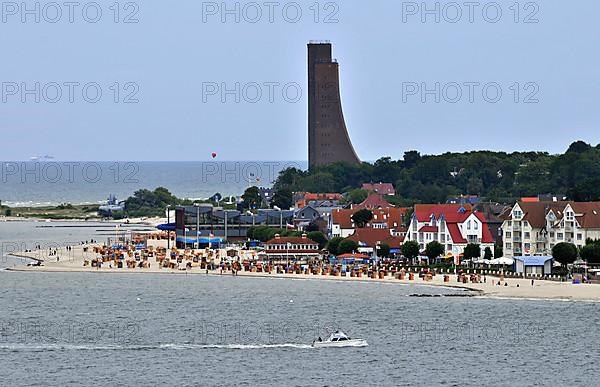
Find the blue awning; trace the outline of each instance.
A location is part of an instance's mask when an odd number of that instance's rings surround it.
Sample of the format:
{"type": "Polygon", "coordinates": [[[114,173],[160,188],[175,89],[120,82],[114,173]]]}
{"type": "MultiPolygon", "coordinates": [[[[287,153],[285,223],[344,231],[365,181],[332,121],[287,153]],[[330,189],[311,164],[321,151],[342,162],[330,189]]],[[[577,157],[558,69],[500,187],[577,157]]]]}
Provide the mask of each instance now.
{"type": "Polygon", "coordinates": [[[165,224],[161,224],[156,227],[158,229],[162,231],[175,231],[176,229],[176,223],[169,223],[165,224]]]}
{"type": "Polygon", "coordinates": [[[553,257],[551,256],[515,256],[514,259],[523,262],[525,266],[544,266],[546,262],[553,259],[553,257]]]}
{"type": "Polygon", "coordinates": [[[177,242],[182,242],[190,244],[196,243],[205,244],[213,243],[215,244],[219,243],[223,243],[223,238],[214,237],[214,238],[203,237],[197,238],[189,237],[185,238],[181,237],[176,237],[177,242]]]}

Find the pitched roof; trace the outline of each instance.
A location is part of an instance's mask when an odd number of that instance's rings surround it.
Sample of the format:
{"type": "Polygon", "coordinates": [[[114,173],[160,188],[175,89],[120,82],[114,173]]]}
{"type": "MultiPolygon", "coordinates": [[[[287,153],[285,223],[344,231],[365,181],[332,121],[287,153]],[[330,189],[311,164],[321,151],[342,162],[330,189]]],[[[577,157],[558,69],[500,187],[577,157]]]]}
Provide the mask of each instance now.
{"type": "MultiPolygon", "coordinates": [[[[371,210],[374,216],[374,219],[369,222],[369,224],[387,222],[389,228],[397,228],[401,227],[404,217],[408,211],[408,208],[399,208],[389,207],[391,208],[379,209],[375,209],[371,210]],[[376,215],[378,219],[375,219],[376,215]]],[[[360,209],[354,208],[356,209],[337,209],[332,212],[332,223],[337,224],[343,229],[350,229],[355,227],[351,218],[353,214],[360,209]]]]}
{"type": "Polygon", "coordinates": [[[366,209],[387,208],[395,207],[387,201],[381,194],[374,193],[371,194],[361,203],[352,207],[354,209],[361,209],[368,208],[366,209]]]}
{"type": "Polygon", "coordinates": [[[434,215],[437,220],[443,215],[447,222],[463,222],[470,214],[473,207],[469,204],[415,204],[414,214],[419,222],[426,222],[430,221],[431,215],[434,215]]]}
{"type": "Polygon", "coordinates": [[[578,217],[578,221],[581,227],[586,228],[600,228],[600,202],[570,202],[571,206],[576,214],[576,215],[580,214],[582,215],[578,217]]]}
{"type": "MultiPolygon", "coordinates": [[[[562,220],[564,216],[564,211],[569,204],[574,212],[579,225],[583,228],[600,228],[600,202],[574,202],[570,201],[548,202],[521,202],[517,203],[523,213],[523,220],[527,221],[535,228],[544,228],[546,225],[546,216],[551,210],[556,216],[558,221],[562,220]]],[[[512,212],[505,218],[505,220],[512,220],[512,212]]]]}
{"type": "Polygon", "coordinates": [[[389,229],[360,228],[356,229],[355,230],[354,234],[346,238],[352,240],[358,243],[363,243],[367,246],[371,247],[375,247],[377,244],[377,242],[383,243],[388,245],[392,248],[398,248],[403,242],[405,238],[392,236],[389,229]]]}
{"type": "MultiPolygon", "coordinates": [[[[437,221],[443,217],[445,221],[447,229],[452,239],[453,243],[467,243],[467,241],[462,235],[460,231],[459,224],[464,223],[472,214],[482,223],[482,234],[481,243],[494,243],[494,238],[489,228],[487,219],[482,212],[472,211],[472,207],[467,204],[416,204],[414,214],[419,222],[424,223],[428,223],[433,215],[437,221]]],[[[439,225],[434,226],[424,225],[418,232],[438,232],[439,225]]]]}
{"type": "Polygon", "coordinates": [[[363,183],[362,185],[362,189],[385,195],[394,195],[395,191],[394,186],[390,183],[363,183]]]}
{"type": "MultiPolygon", "coordinates": [[[[546,224],[546,216],[550,210],[556,214],[557,218],[562,218],[562,213],[568,202],[517,202],[523,213],[523,218],[521,219],[528,221],[531,226],[535,228],[543,228],[546,224]]],[[[508,220],[512,219],[512,212],[508,216],[508,220]]]]}
{"type": "Polygon", "coordinates": [[[450,234],[453,243],[467,243],[467,239],[463,238],[461,233],[456,223],[449,223],[451,224],[447,224],[447,229],[450,234]]]}

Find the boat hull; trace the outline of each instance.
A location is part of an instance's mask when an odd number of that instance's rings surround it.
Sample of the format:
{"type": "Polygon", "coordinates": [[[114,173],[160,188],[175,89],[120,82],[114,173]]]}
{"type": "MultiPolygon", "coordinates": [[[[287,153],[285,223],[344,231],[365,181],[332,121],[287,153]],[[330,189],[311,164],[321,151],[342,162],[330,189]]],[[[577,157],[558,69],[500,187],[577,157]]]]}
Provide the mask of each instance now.
{"type": "Polygon", "coordinates": [[[368,346],[367,340],[361,339],[350,339],[352,340],[336,341],[338,342],[325,341],[319,342],[317,341],[313,342],[313,348],[332,348],[355,347],[364,347],[368,346]]]}

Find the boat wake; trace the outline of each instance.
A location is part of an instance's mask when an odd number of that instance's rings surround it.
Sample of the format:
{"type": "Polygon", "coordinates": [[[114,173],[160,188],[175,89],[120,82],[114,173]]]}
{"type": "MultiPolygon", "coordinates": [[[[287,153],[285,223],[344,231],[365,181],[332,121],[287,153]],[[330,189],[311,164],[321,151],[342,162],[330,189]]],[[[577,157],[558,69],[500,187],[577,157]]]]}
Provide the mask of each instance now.
{"type": "Polygon", "coordinates": [[[0,352],[39,352],[62,351],[138,351],[161,350],[194,350],[211,349],[234,350],[252,350],[275,349],[313,349],[311,345],[291,343],[275,344],[178,344],[171,343],[167,344],[147,345],[89,345],[83,344],[79,345],[73,344],[0,344],[0,352]]]}

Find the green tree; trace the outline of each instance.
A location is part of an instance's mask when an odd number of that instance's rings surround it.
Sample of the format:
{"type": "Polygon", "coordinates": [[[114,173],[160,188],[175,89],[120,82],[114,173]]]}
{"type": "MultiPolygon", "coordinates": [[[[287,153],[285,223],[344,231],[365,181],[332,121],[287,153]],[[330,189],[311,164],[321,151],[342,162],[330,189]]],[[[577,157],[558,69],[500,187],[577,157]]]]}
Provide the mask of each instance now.
{"type": "Polygon", "coordinates": [[[364,228],[373,218],[373,214],[370,210],[366,209],[362,209],[357,211],[352,215],[352,219],[356,225],[360,228],[364,228]]]}
{"type": "Polygon", "coordinates": [[[338,248],[338,255],[356,252],[358,248],[358,244],[354,241],[349,239],[344,239],[339,243],[338,248]]]}
{"type": "Polygon", "coordinates": [[[494,258],[498,258],[503,257],[503,248],[501,245],[497,244],[494,249],[494,258]]]}
{"type": "Polygon", "coordinates": [[[484,250],[484,257],[482,257],[486,260],[491,260],[493,258],[493,254],[491,249],[490,247],[486,247],[484,250]]]}
{"type": "Polygon", "coordinates": [[[322,232],[318,231],[307,232],[307,237],[313,241],[318,243],[319,244],[319,248],[322,249],[327,245],[328,241],[324,234],[322,232]]]}
{"type": "Polygon", "coordinates": [[[288,209],[292,207],[293,203],[293,194],[291,190],[287,189],[282,189],[275,191],[270,203],[272,207],[277,207],[283,209],[288,209]]]}
{"type": "Polygon", "coordinates": [[[388,258],[391,256],[391,249],[389,245],[385,243],[381,243],[383,244],[380,244],[378,249],[377,250],[377,254],[379,257],[388,258]]]}
{"type": "Polygon", "coordinates": [[[339,249],[338,251],[339,244],[345,239],[342,237],[333,237],[335,238],[330,239],[328,243],[327,244],[327,249],[329,253],[335,256],[339,255],[339,249]]]}
{"type": "Polygon", "coordinates": [[[555,260],[563,265],[563,267],[568,264],[572,264],[577,259],[578,253],[577,248],[574,244],[562,242],[555,245],[552,249],[552,255],[555,260]]]}
{"type": "Polygon", "coordinates": [[[479,244],[473,243],[469,243],[465,248],[463,253],[465,259],[472,259],[481,257],[481,249],[479,244]]]}
{"type": "Polygon", "coordinates": [[[354,189],[348,193],[347,199],[349,203],[355,204],[359,204],[363,202],[368,196],[368,192],[366,190],[360,189],[354,189]]]}
{"type": "Polygon", "coordinates": [[[259,207],[262,201],[260,194],[259,188],[255,186],[246,189],[242,197],[242,205],[244,209],[255,209],[259,207]]]}
{"type": "Polygon", "coordinates": [[[402,256],[403,255],[407,258],[411,259],[411,260],[419,256],[420,250],[418,242],[414,241],[405,241],[401,247],[402,256]]]}
{"type": "Polygon", "coordinates": [[[314,221],[312,221],[303,229],[307,232],[319,231],[319,225],[314,221]]]}
{"type": "Polygon", "coordinates": [[[167,206],[175,206],[180,204],[181,200],[174,196],[165,187],[159,187],[152,191],[145,189],[137,190],[133,195],[125,200],[125,210],[128,215],[133,217],[148,216],[162,216],[167,206]]]}
{"type": "Polygon", "coordinates": [[[582,259],[589,263],[596,264],[600,264],[600,243],[589,243],[582,247],[580,251],[580,255],[582,259]]]}
{"type": "Polygon", "coordinates": [[[434,260],[444,254],[444,246],[438,242],[436,241],[431,241],[433,242],[429,242],[426,246],[425,252],[427,256],[430,260],[434,260]]]}

